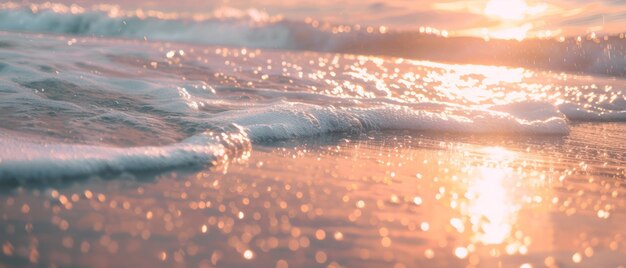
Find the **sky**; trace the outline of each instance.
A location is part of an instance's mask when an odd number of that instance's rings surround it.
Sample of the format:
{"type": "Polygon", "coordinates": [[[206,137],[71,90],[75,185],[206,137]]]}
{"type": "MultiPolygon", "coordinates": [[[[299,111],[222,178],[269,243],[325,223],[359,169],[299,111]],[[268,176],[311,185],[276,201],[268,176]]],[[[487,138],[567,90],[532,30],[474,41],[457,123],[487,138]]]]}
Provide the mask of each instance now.
{"type": "Polygon", "coordinates": [[[451,36],[475,36],[510,39],[522,39],[532,37],[553,37],[608,33],[615,34],[626,32],[626,0],[602,0],[596,1],[574,0],[551,0],[547,1],[525,0],[446,0],[442,1],[432,0],[345,0],[341,1],[321,0],[188,0],[114,0],[110,1],[74,0],[58,0],[63,3],[75,3],[85,7],[100,3],[118,4],[125,9],[153,9],[163,11],[203,13],[226,8],[245,10],[253,9],[274,16],[281,16],[288,19],[297,20],[311,19],[338,24],[372,26],[384,26],[390,30],[415,30],[432,28],[444,31],[451,36]]]}

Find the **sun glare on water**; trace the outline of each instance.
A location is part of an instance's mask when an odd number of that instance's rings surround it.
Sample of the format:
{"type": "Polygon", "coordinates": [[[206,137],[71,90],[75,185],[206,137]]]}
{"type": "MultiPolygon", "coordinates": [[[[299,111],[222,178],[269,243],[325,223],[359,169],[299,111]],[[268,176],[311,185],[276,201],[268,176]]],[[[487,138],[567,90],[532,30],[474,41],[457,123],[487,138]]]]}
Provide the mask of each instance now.
{"type": "Polygon", "coordinates": [[[495,164],[500,164],[495,167],[487,165],[483,167],[478,168],[476,175],[470,181],[467,194],[469,201],[466,213],[473,225],[474,234],[473,239],[477,242],[485,244],[501,244],[509,237],[515,220],[518,207],[512,200],[510,194],[509,183],[516,178],[513,171],[510,167],[506,167],[506,163],[516,158],[515,153],[500,147],[486,147],[482,151],[486,156],[486,161],[495,164]]]}
{"type": "Polygon", "coordinates": [[[483,11],[485,16],[499,20],[502,26],[498,29],[490,29],[488,36],[495,38],[506,39],[515,39],[520,41],[524,39],[528,36],[528,32],[533,28],[533,24],[529,21],[529,17],[545,12],[546,6],[544,5],[529,6],[524,0],[490,0],[486,5],[483,11]]]}
{"type": "Polygon", "coordinates": [[[487,4],[484,10],[485,15],[496,17],[502,20],[506,20],[517,21],[524,19],[527,13],[528,9],[527,3],[523,0],[490,0],[487,4]]]}

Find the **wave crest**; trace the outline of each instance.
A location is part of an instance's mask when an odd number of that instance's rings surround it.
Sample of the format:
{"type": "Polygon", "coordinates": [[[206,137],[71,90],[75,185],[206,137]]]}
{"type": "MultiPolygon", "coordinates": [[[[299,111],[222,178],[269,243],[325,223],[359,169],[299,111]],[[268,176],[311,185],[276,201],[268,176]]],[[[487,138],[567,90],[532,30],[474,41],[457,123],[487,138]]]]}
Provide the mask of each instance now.
{"type": "Polygon", "coordinates": [[[211,165],[219,165],[227,163],[234,159],[244,159],[249,156],[251,148],[247,134],[237,127],[233,126],[239,132],[224,133],[204,132],[174,144],[163,146],[151,146],[124,148],[101,146],[56,143],[50,144],[35,143],[27,140],[18,139],[13,136],[0,136],[0,182],[10,184],[30,182],[47,181],[51,179],[61,179],[98,174],[160,170],[184,166],[211,165]]]}

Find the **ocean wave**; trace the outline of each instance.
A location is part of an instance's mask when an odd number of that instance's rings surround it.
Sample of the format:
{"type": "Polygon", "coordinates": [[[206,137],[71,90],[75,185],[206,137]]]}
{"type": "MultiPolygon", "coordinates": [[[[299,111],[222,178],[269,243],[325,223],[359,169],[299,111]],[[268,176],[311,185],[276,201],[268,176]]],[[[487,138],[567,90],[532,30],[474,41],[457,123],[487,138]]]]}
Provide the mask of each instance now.
{"type": "Polygon", "coordinates": [[[443,110],[432,111],[394,105],[363,108],[340,108],[291,102],[283,102],[259,108],[255,108],[242,111],[232,111],[221,113],[208,121],[214,126],[225,125],[238,131],[204,132],[170,145],[133,147],[125,148],[106,146],[32,142],[12,135],[0,135],[0,183],[10,184],[35,182],[111,173],[151,171],[187,166],[210,165],[214,166],[227,163],[232,159],[248,158],[251,142],[257,143],[322,135],[333,133],[357,133],[374,130],[408,130],[434,132],[495,134],[566,135],[569,131],[567,120],[554,109],[543,110],[540,117],[535,113],[532,120],[516,117],[509,113],[491,110],[473,109],[458,109],[458,107],[447,107],[443,110]]]}
{"type": "Polygon", "coordinates": [[[395,130],[414,132],[521,135],[568,135],[570,121],[626,121],[626,79],[531,71],[527,69],[479,65],[450,64],[394,58],[277,50],[249,49],[100,38],[16,33],[0,33],[0,133],[0,182],[42,181],[116,172],[137,172],[191,165],[217,165],[250,153],[250,144],[260,144],[271,141],[341,133],[395,130]]]}
{"type": "Polygon", "coordinates": [[[152,13],[147,11],[140,16],[136,12],[128,14],[119,10],[115,7],[85,9],[81,7],[58,4],[30,5],[25,7],[18,5],[6,5],[4,9],[0,9],[0,29],[14,31],[21,31],[96,36],[158,40],[210,44],[233,45],[237,46],[285,48],[292,46],[288,30],[281,24],[270,21],[254,20],[248,16],[236,16],[232,17],[216,16],[208,16],[202,19],[191,16],[182,16],[175,14],[152,13]]]}
{"type": "Polygon", "coordinates": [[[233,122],[243,127],[247,132],[252,141],[259,142],[267,140],[278,140],[321,135],[329,133],[344,132],[358,132],[374,130],[407,130],[433,132],[493,134],[566,135],[569,131],[567,120],[555,108],[541,111],[542,115],[529,120],[514,116],[510,113],[484,109],[471,109],[445,105],[434,110],[424,109],[417,109],[400,105],[389,105],[371,106],[366,108],[321,106],[302,103],[288,102],[284,102],[264,107],[251,109],[244,111],[235,111],[222,113],[213,119],[219,122],[233,122]]]}
{"type": "Polygon", "coordinates": [[[41,143],[41,141],[31,141],[11,135],[0,135],[0,183],[7,184],[37,182],[58,179],[62,179],[108,173],[154,171],[186,166],[211,165],[217,165],[225,163],[234,158],[245,158],[250,150],[250,144],[245,132],[223,133],[206,132],[189,138],[174,144],[163,146],[150,146],[123,148],[104,146],[85,145],[58,143],[41,143]]]}
{"type": "Polygon", "coordinates": [[[0,30],[141,39],[256,48],[267,48],[395,56],[409,58],[465,63],[492,64],[538,68],[551,70],[620,76],[626,75],[626,40],[614,36],[603,39],[593,38],[568,38],[558,41],[553,39],[516,41],[500,40],[486,41],[480,38],[466,37],[444,37],[440,35],[422,33],[418,31],[371,31],[372,27],[336,26],[326,23],[287,20],[280,17],[273,17],[256,10],[218,10],[209,14],[168,13],[143,10],[125,11],[116,6],[97,6],[86,8],[74,5],[69,6],[51,3],[23,5],[9,2],[0,6],[0,30]]]}

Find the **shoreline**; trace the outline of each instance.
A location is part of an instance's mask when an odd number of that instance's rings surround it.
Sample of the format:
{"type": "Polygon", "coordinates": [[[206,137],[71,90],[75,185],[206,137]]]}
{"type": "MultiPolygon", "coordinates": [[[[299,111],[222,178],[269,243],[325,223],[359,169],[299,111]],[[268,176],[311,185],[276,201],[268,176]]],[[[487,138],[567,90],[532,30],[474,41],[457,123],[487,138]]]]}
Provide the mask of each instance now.
{"type": "Polygon", "coordinates": [[[576,125],[569,136],[555,140],[531,138],[512,139],[474,136],[446,137],[400,133],[377,133],[356,139],[347,135],[286,141],[264,146],[255,145],[248,161],[206,170],[174,170],[152,175],[135,176],[127,174],[114,178],[85,180],[48,188],[21,188],[0,194],[4,251],[0,256],[0,264],[30,266],[43,264],[112,266],[119,265],[162,266],[273,267],[286,261],[290,267],[346,266],[372,267],[455,266],[465,265],[518,267],[526,262],[538,268],[548,262],[558,265],[619,266],[626,248],[621,222],[625,221],[626,192],[615,184],[625,183],[624,147],[611,137],[626,128],[622,123],[576,125]],[[587,139],[591,134],[596,140],[587,139]]]}

